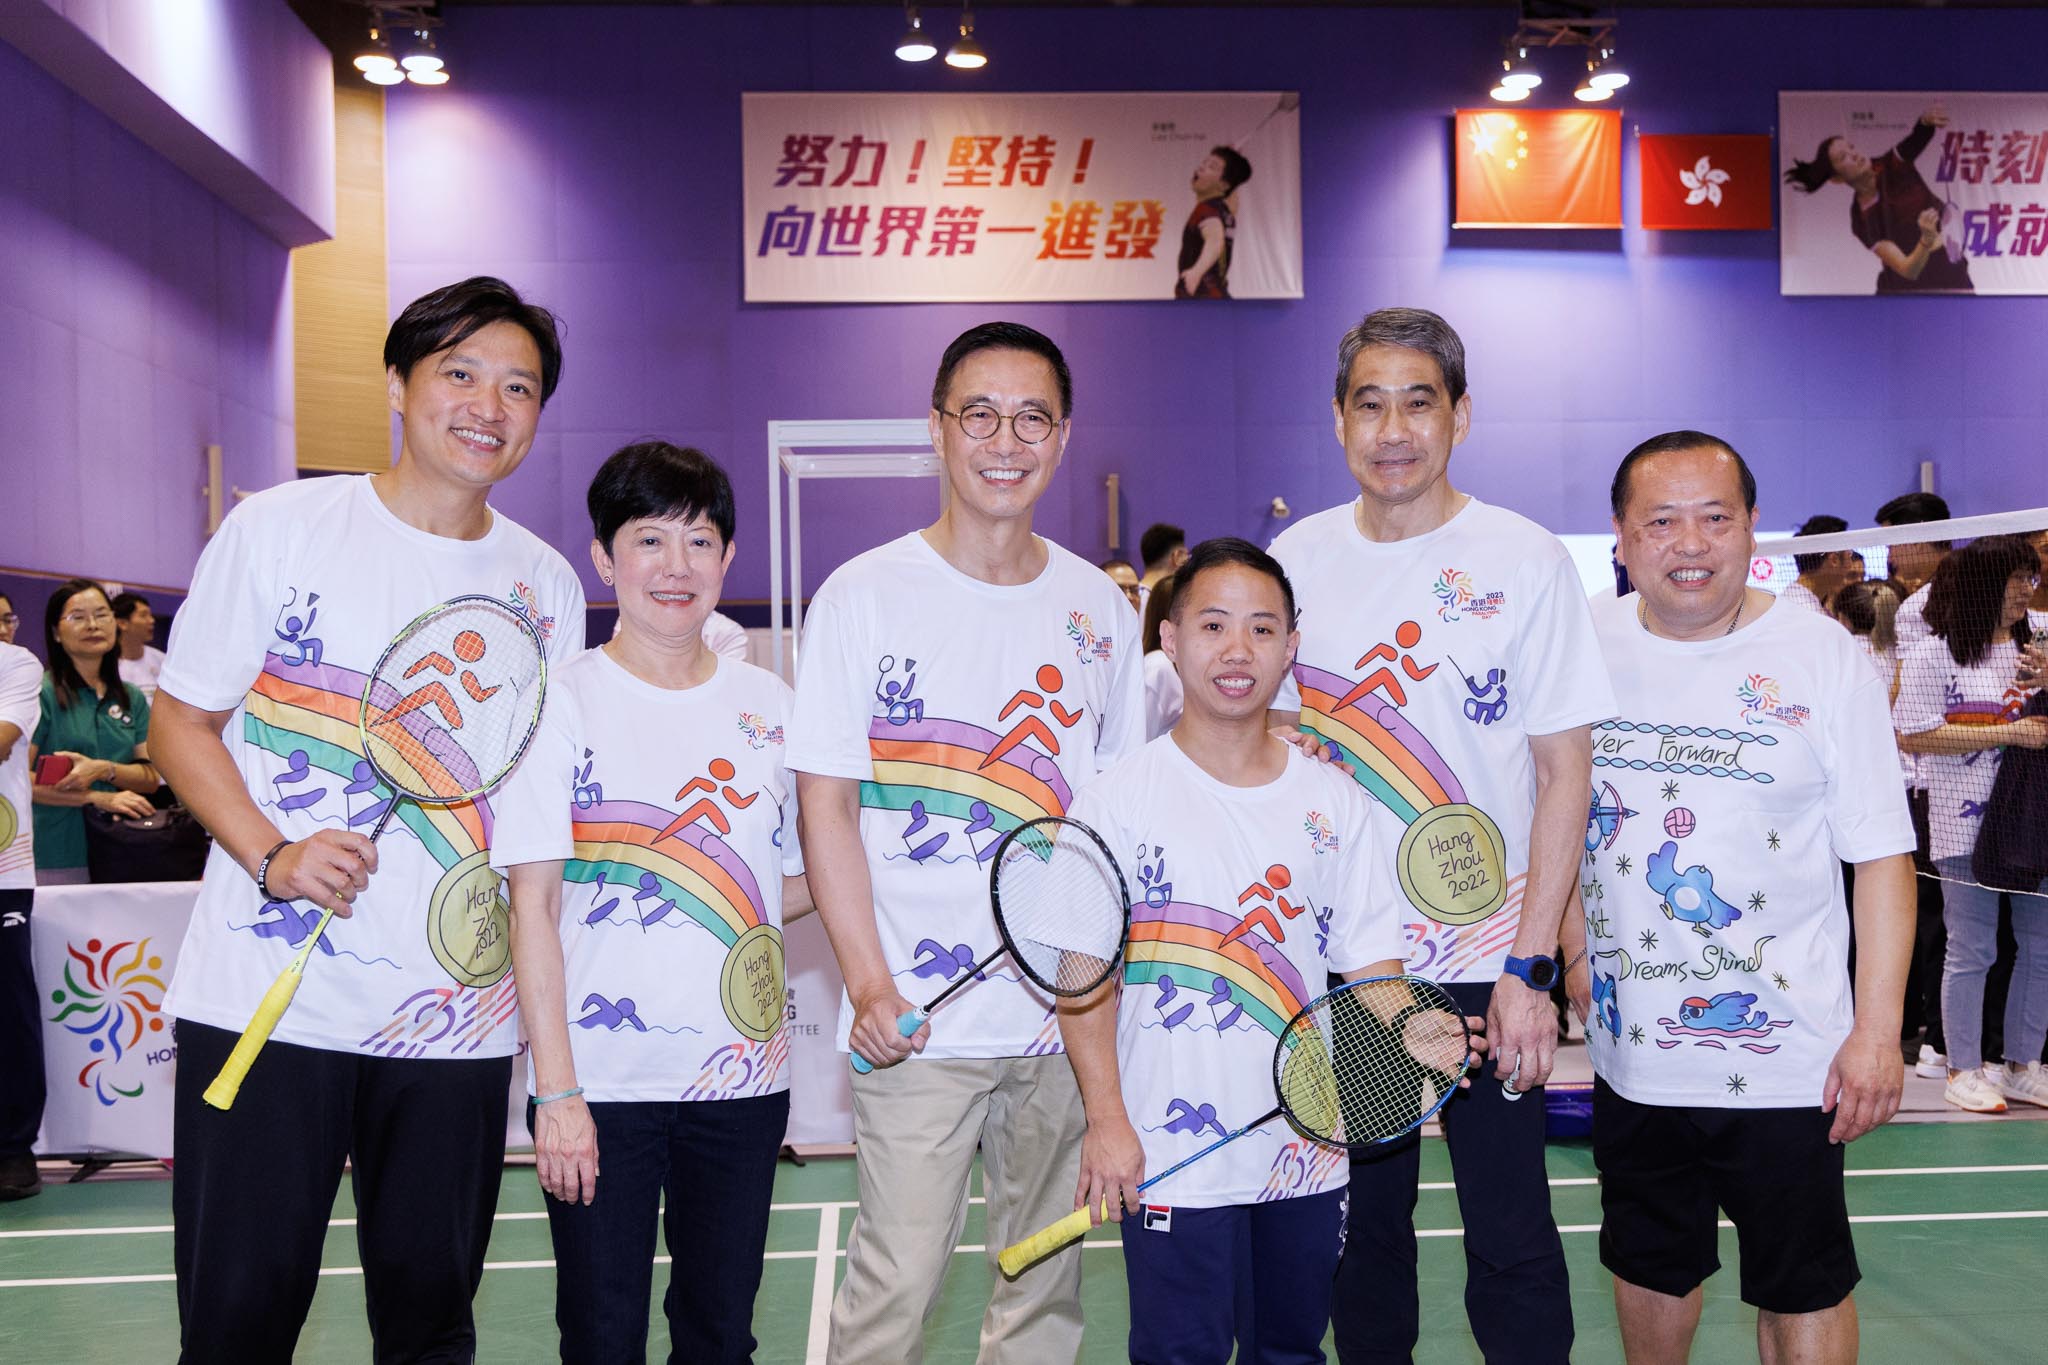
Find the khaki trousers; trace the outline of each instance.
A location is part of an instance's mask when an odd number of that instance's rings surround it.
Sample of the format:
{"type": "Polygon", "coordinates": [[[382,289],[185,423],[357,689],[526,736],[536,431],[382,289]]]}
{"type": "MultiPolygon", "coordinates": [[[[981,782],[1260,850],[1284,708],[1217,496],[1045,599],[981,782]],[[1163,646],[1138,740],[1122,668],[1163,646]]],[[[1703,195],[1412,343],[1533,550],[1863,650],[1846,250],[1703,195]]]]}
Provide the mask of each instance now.
{"type": "Polygon", "coordinates": [[[981,1150],[987,1206],[986,1257],[996,1285],[982,1322],[977,1365],[1071,1365],[1083,1335],[1080,1303],[1081,1250],[1077,1244],[1007,1282],[995,1266],[999,1250],[1073,1211],[1085,1119],[1076,1083],[1065,1055],[1030,1058],[910,1061],[852,1078],[860,1203],[849,1239],[845,1275],[833,1300],[828,1365],[915,1365],[922,1360],[924,1324],[934,1309],[965,1222],[973,1158],[981,1150]]]}

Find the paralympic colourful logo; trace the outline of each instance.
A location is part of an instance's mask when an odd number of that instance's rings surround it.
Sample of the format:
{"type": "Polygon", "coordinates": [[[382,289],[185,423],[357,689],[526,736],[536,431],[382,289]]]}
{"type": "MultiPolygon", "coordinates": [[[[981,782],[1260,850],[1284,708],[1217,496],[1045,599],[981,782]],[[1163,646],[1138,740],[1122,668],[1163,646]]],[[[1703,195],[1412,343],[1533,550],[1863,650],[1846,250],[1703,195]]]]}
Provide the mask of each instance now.
{"type": "Polygon", "coordinates": [[[1304,824],[1304,831],[1309,834],[1313,853],[1317,855],[1340,850],[1340,839],[1329,818],[1320,812],[1312,810],[1307,813],[1304,824]]]}
{"type": "Polygon", "coordinates": [[[527,618],[543,641],[551,640],[556,626],[555,617],[542,614],[536,592],[525,581],[515,580],[514,587],[508,598],[508,603],[527,618]]]}
{"type": "Polygon", "coordinates": [[[771,744],[780,745],[784,743],[784,728],[780,726],[770,726],[762,716],[742,711],[739,715],[738,727],[751,749],[760,750],[771,744]]]}
{"type": "Polygon", "coordinates": [[[1068,613],[1067,633],[1075,646],[1078,660],[1084,664],[1097,660],[1106,660],[1110,658],[1113,648],[1113,637],[1097,635],[1089,616],[1079,610],[1068,613]]]}
{"type": "Polygon", "coordinates": [[[1743,705],[1743,719],[1745,724],[1754,724],[1766,719],[1775,719],[1797,729],[1811,716],[1810,708],[1802,705],[1781,703],[1780,683],[1766,675],[1751,674],[1737,688],[1737,698],[1743,705]]]}
{"type": "Polygon", "coordinates": [[[1505,594],[1498,591],[1481,593],[1473,587],[1470,574],[1465,571],[1449,568],[1441,571],[1431,591],[1441,603],[1438,609],[1439,618],[1448,622],[1468,616],[1484,620],[1497,616],[1505,604],[1505,594]]]}
{"type": "Polygon", "coordinates": [[[90,1090],[104,1107],[142,1095],[145,1086],[139,1080],[129,1089],[111,1075],[147,1035],[159,1033],[166,1027],[160,1008],[166,985],[159,975],[163,959],[150,953],[151,939],[127,940],[107,945],[97,938],[87,940],[83,951],[68,943],[63,988],[52,992],[52,1003],[60,1008],[48,1020],[86,1039],[91,1058],[77,1075],[79,1085],[90,1090]]]}

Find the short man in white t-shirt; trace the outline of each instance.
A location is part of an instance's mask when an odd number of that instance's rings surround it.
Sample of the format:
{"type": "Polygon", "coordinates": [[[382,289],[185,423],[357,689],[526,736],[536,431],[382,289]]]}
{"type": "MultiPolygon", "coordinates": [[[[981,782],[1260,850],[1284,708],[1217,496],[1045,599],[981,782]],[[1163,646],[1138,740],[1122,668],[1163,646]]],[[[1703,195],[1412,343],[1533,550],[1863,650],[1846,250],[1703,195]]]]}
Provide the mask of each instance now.
{"type": "MultiPolygon", "coordinates": [[[[1809,552],[1794,556],[1797,580],[1779,595],[1779,601],[1827,617],[1834,594],[1854,579],[1860,579],[1859,563],[1851,549],[1828,552],[1809,552]]],[[[1798,526],[1794,534],[1803,537],[1843,532],[1849,529],[1843,518],[1821,513],[1809,518],[1798,526]]]]}
{"type": "MultiPolygon", "coordinates": [[[[499,280],[478,276],[418,298],[395,321],[384,344],[389,407],[400,416],[402,446],[394,468],[373,476],[302,480],[264,491],[235,508],[205,550],[175,624],[150,731],[152,759],[216,838],[164,1010],[176,1018],[181,1077],[175,1093],[173,1216],[183,1359],[190,1361],[289,1361],[317,1283],[330,1212],[345,1162],[350,1163],[370,1323],[380,1359],[466,1358],[475,1348],[471,1306],[495,1212],[517,1021],[504,902],[488,859],[489,797],[448,807],[401,804],[378,843],[367,836],[394,797],[366,761],[355,721],[367,678],[392,638],[421,613],[457,595],[482,594],[514,607],[535,626],[556,666],[578,653],[585,627],[583,591],[563,556],[487,504],[492,487],[520,467],[561,370],[554,319],[499,280]],[[228,1110],[200,1100],[272,980],[307,939],[324,905],[339,907],[295,997],[228,1110]]],[[[503,688],[463,698],[464,707],[514,701],[503,688]]]]}
{"type": "Polygon", "coordinates": [[[40,719],[41,662],[26,649],[0,641],[0,1201],[30,1197],[42,1190],[32,1150],[42,1121],[46,1092],[41,1045],[41,998],[34,979],[30,927],[35,889],[29,748],[40,719]]]}
{"type": "Polygon", "coordinates": [[[1292,662],[1294,599],[1285,575],[1269,555],[1241,539],[1202,542],[1176,577],[1172,613],[1160,633],[1184,683],[1186,705],[1175,728],[1117,764],[1078,796],[1072,814],[1102,836],[1141,902],[1133,905],[1132,936],[1119,981],[1060,1008],[1061,1029],[1089,1116],[1076,1207],[1109,1208],[1120,1222],[1130,1308],[1130,1358],[1140,1361],[1226,1361],[1261,1365],[1322,1359],[1349,1169],[1343,1150],[1307,1141],[1276,1119],[1138,1194],[1147,1173],[1164,1171],[1273,1108],[1272,1054],[1289,1021],[1322,992],[1328,976],[1392,975],[1402,969],[1401,903],[1376,846],[1400,838],[1400,825],[1336,766],[1318,762],[1268,733],[1266,710],[1292,662]]]}
{"type": "MultiPolygon", "coordinates": [[[[948,494],[938,522],[854,558],[829,576],[806,613],[787,763],[798,774],[803,852],[811,888],[846,983],[838,1036],[875,1069],[852,1082],[861,1197],[831,1318],[829,1360],[901,1365],[921,1360],[923,1331],[963,1225],[977,1144],[984,1166],[991,1272],[997,1250],[1071,1211],[1084,1119],[1051,1002],[999,962],[905,1038],[898,1019],[968,971],[995,945],[986,863],[1004,834],[1029,818],[1065,812],[1079,786],[1143,741],[1143,696],[1137,621],[1118,586],[1092,564],[1031,533],[1033,509],[1052,479],[1069,433],[1071,378],[1057,346],[1030,327],[997,322],[970,329],[946,349],[932,390],[930,432],[948,494]]],[[[1014,1282],[998,1280],[982,1326],[982,1359],[1050,1365],[1074,1360],[1081,1338],[1078,1247],[1014,1282]]]]}
{"type": "MultiPolygon", "coordinates": [[[[1486,1016],[1496,1081],[1476,1084],[1443,1108],[1465,1230],[1467,1316],[1482,1351],[1495,1359],[1565,1362],[1573,1336],[1566,1265],[1548,1200],[1542,1099],[1513,1101],[1549,1078],[1559,1034],[1548,992],[1557,977],[1558,927],[1575,880],[1590,768],[1590,726],[1615,712],[1581,583],[1564,545],[1533,522],[1459,491],[1447,467],[1471,420],[1462,343],[1444,319],[1424,310],[1392,307],[1368,315],[1340,342],[1333,409],[1336,431],[1361,497],[1299,521],[1272,544],[1302,607],[1293,687],[1282,689],[1273,718],[1343,763],[1407,827],[1400,840],[1381,850],[1406,898],[1406,969],[1441,982],[1467,1013],[1486,1016]]],[[[1352,1160],[1350,1214],[1335,1296],[1336,1343],[1342,1360],[1408,1359],[1420,1332],[1413,1217],[1420,1151],[1414,1137],[1352,1160]]]]}
{"type": "Polygon", "coordinates": [[[1856,1358],[1855,1257],[1844,1198],[1844,1146],[1896,1112],[1904,1078],[1897,1034],[1913,927],[1913,833],[1898,775],[1884,689],[1843,629],[1747,585],[1757,515],[1754,478],[1731,446],[1702,432],[1678,431],[1647,440],[1625,458],[1612,483],[1615,524],[1638,597],[1602,608],[1595,625],[1620,710],[1595,730],[1596,784],[1585,827],[1584,912],[1567,929],[1591,954],[1569,974],[1597,1074],[1593,1146],[1602,1184],[1601,1260],[1612,1273],[1624,1348],[1630,1360],[1685,1360],[1700,1316],[1703,1281],[1717,1270],[1717,1207],[1737,1225],[1742,1299],[1757,1308],[1760,1358],[1845,1363],[1856,1358]],[[1850,923],[1837,859],[1855,864],[1856,983],[1853,998],[1847,963],[1850,923]]]}
{"type": "Polygon", "coordinates": [[[156,621],[147,598],[132,592],[121,592],[113,598],[111,604],[117,620],[119,658],[118,665],[122,681],[138,688],[153,703],[158,683],[167,656],[153,644],[156,621]]]}

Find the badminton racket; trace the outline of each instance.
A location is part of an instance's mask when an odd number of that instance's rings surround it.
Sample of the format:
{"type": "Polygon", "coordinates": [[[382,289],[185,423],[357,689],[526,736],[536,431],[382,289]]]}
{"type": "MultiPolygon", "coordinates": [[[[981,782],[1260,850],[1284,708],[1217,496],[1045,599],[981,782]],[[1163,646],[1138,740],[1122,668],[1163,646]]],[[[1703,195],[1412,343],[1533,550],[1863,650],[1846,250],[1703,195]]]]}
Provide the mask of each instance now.
{"type": "MultiPolygon", "coordinates": [[[[363,755],[393,795],[369,835],[374,843],[404,801],[448,806],[484,794],[514,767],[538,727],[547,665],[540,636],[529,618],[511,605],[484,595],[456,597],[415,618],[394,637],[366,681],[358,709],[357,728],[363,755]]],[[[265,993],[225,1063],[203,1095],[205,1103],[222,1110],[230,1108],[249,1069],[292,1002],[309,961],[339,906],[338,900],[326,906],[312,933],[265,993]]]]}
{"type": "MultiPolygon", "coordinates": [[[[1003,838],[992,857],[990,896],[999,945],[922,1007],[905,1012],[898,1019],[899,1034],[910,1038],[943,1001],[977,978],[990,963],[1007,952],[1030,981],[1057,997],[1085,996],[1110,977],[1120,962],[1129,931],[1130,901],[1120,867],[1100,837],[1085,824],[1062,817],[1041,817],[1018,826],[1003,838]]],[[[872,1063],[855,1051],[850,1063],[860,1075],[873,1071],[872,1063]]]]}
{"type": "MultiPolygon", "coordinates": [[[[1276,1107],[1139,1184],[1141,1193],[1280,1116],[1302,1137],[1355,1151],[1390,1141],[1423,1124],[1455,1093],[1473,1059],[1473,1040],[1465,1016],[1440,985],[1416,976],[1362,978],[1327,991],[1299,1011],[1281,1032],[1273,1059],[1276,1107]]],[[[1085,1206],[999,1254],[999,1267],[1009,1277],[1080,1238],[1096,1221],[1085,1206]]]]}

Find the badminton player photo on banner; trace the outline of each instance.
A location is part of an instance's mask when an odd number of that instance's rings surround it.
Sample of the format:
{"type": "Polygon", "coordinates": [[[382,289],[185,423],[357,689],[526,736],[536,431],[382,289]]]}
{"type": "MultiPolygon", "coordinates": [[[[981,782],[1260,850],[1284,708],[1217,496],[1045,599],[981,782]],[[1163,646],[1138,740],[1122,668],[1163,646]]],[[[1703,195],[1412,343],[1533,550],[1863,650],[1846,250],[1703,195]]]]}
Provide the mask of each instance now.
{"type": "Polygon", "coordinates": [[[1779,157],[1784,169],[1781,193],[1781,292],[1786,295],[1951,294],[2048,294],[2048,198],[2042,190],[2048,171],[2048,93],[1787,92],[1779,94],[1779,157]]]}

